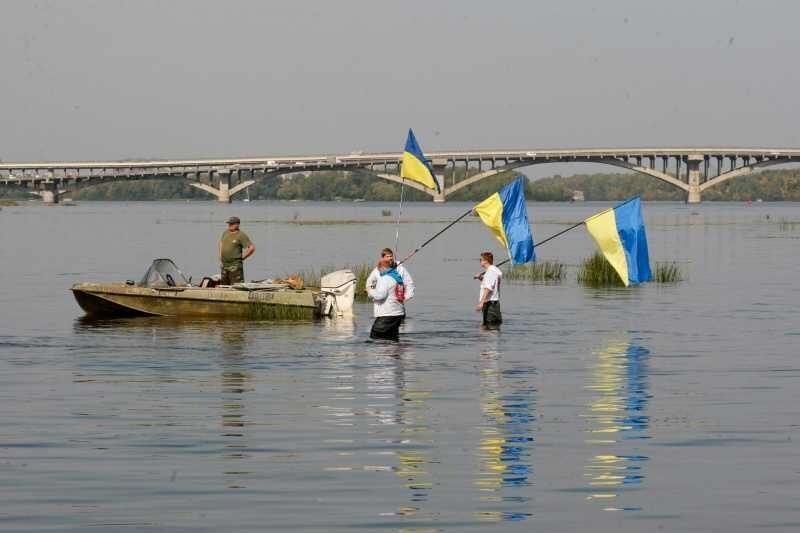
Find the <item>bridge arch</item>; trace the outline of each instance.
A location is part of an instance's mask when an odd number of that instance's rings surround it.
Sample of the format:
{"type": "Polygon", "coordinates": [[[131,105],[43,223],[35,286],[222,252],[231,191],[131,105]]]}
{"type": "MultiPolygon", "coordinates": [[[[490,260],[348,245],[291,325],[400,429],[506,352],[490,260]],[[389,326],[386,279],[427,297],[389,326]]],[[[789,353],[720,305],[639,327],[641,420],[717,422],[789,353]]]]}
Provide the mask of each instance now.
{"type": "MultiPolygon", "coordinates": [[[[71,180],[60,181],[60,189],[59,194],[63,194],[67,189],[71,191],[109,183],[125,182],[133,180],[173,180],[178,179],[217,198],[218,201],[227,202],[237,193],[256,183],[257,179],[267,179],[295,173],[298,171],[291,169],[282,169],[263,172],[256,176],[233,183],[224,173],[216,179],[210,178],[211,183],[202,182],[195,174],[161,174],[157,173],[134,176],[122,175],[111,177],[85,177],[79,181],[71,180]]],[[[366,174],[375,178],[407,186],[427,194],[434,198],[438,197],[436,191],[427,188],[416,182],[402,179],[398,175],[374,172],[367,168],[357,168],[350,168],[346,171],[366,174]]],[[[330,172],[330,169],[308,169],[301,172],[330,172]]],[[[41,191],[31,191],[38,195],[41,191]]]]}
{"type": "Polygon", "coordinates": [[[639,165],[632,164],[626,161],[615,159],[595,159],[588,162],[606,164],[623,168],[647,175],[656,178],[684,191],[688,192],[689,188],[688,184],[681,181],[675,177],[667,173],[639,165]]]}
{"type": "MultiPolygon", "coordinates": [[[[401,178],[399,175],[382,172],[375,172],[366,167],[355,167],[338,171],[340,172],[347,172],[363,174],[412,188],[427,194],[435,199],[437,198],[437,192],[422,185],[414,181],[401,178]]],[[[264,173],[263,177],[276,177],[282,175],[291,174],[297,172],[290,169],[286,170],[281,170],[264,173]]],[[[309,169],[302,172],[331,172],[331,169],[309,169]]]]}
{"type": "Polygon", "coordinates": [[[590,158],[576,161],[537,161],[533,162],[527,161],[514,162],[504,166],[481,172],[459,182],[445,190],[445,195],[449,195],[480,181],[506,171],[524,167],[543,164],[584,163],[592,163],[610,165],[641,173],[665,182],[684,191],[689,191],[689,185],[683,182],[667,173],[639,165],[636,165],[623,160],[608,158],[590,158]]]}
{"type": "Polygon", "coordinates": [[[705,182],[700,185],[700,192],[701,192],[734,178],[750,174],[761,168],[778,165],[796,162],[789,158],[776,158],[757,162],[723,173],[705,182]]]}

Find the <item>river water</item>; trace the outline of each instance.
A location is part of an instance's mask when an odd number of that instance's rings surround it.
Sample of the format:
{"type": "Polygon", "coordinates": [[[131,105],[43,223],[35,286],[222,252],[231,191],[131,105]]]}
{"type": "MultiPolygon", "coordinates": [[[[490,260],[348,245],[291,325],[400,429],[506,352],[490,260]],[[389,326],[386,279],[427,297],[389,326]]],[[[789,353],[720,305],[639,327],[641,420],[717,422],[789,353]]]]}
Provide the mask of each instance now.
{"type": "MultiPolygon", "coordinates": [[[[678,260],[689,278],[679,284],[593,291],[576,284],[574,265],[563,284],[505,284],[502,303],[505,322],[500,332],[483,332],[473,308],[479,290],[471,278],[483,248],[500,254],[487,229],[470,217],[429,245],[408,264],[418,286],[400,344],[366,343],[372,308],[359,304],[354,320],[289,323],[139,319],[100,322],[86,320],[67,289],[74,281],[138,279],[154,257],[170,257],[196,278],[216,271],[216,244],[227,216],[238,214],[258,249],[245,268],[248,280],[326,265],[373,261],[381,247],[393,245],[395,205],[362,203],[82,203],[76,206],[23,205],[0,210],[0,531],[260,531],[264,530],[513,531],[796,531],[800,526],[800,280],[800,204],[644,204],[652,261],[678,260]]],[[[465,203],[405,205],[399,240],[402,255],[469,207],[465,203]]],[[[602,203],[529,204],[529,215],[538,241],[609,205],[602,203]]],[[[594,251],[591,239],[581,227],[537,249],[539,257],[574,264],[594,251]]]]}

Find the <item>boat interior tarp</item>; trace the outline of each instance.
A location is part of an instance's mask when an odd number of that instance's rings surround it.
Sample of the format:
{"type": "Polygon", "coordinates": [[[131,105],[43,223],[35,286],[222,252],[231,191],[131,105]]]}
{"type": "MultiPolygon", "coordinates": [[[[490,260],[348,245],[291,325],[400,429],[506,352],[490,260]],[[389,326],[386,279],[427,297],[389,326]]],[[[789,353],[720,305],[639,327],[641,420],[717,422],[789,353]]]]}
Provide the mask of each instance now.
{"type": "Polygon", "coordinates": [[[159,259],[155,259],[150,266],[139,283],[139,286],[148,287],[182,287],[189,286],[190,281],[171,259],[163,258],[159,259]]]}

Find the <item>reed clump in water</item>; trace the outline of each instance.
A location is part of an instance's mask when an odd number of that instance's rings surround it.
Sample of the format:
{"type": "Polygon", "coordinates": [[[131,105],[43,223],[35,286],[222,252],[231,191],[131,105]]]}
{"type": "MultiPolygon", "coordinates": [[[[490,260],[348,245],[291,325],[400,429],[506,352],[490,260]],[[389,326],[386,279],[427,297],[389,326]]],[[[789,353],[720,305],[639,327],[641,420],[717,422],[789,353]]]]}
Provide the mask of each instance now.
{"type": "Polygon", "coordinates": [[[356,283],[355,302],[368,302],[369,298],[366,291],[366,283],[368,276],[375,266],[369,263],[360,263],[362,264],[350,265],[344,268],[349,268],[355,275],[357,279],[356,283]]]}
{"type": "Polygon", "coordinates": [[[312,320],[314,317],[314,310],[308,307],[281,305],[258,304],[252,307],[251,312],[251,318],[261,320],[282,320],[301,321],[312,320]]]}
{"type": "Polygon", "coordinates": [[[503,277],[506,280],[514,281],[537,282],[561,282],[566,276],[567,268],[565,264],[555,260],[518,265],[514,265],[506,268],[503,277]]]}
{"type": "Polygon", "coordinates": [[[607,287],[624,287],[624,284],[616,271],[612,266],[600,252],[596,252],[587,258],[579,265],[578,270],[577,279],[579,283],[585,286],[596,288],[607,287]]]}
{"type": "Polygon", "coordinates": [[[329,273],[339,270],[348,269],[352,271],[356,277],[356,283],[355,302],[367,302],[369,299],[366,290],[366,281],[374,266],[369,263],[361,263],[359,264],[347,265],[339,267],[327,265],[320,267],[319,270],[311,268],[300,272],[299,275],[303,280],[305,286],[310,287],[320,287],[322,277],[329,273]]]}
{"type": "Polygon", "coordinates": [[[781,218],[778,223],[779,229],[782,231],[788,231],[798,229],[800,229],[800,221],[792,220],[788,220],[784,218],[781,218]]]}
{"type": "Polygon", "coordinates": [[[656,262],[654,271],[653,272],[653,281],[659,283],[674,283],[685,280],[684,272],[681,266],[675,262],[656,262]]]}
{"type": "MultiPolygon", "coordinates": [[[[602,253],[596,251],[593,255],[583,261],[578,270],[578,282],[583,285],[594,288],[609,287],[620,287],[625,286],[618,274],[602,253]]],[[[685,279],[684,269],[676,262],[656,262],[652,274],[652,281],[658,283],[676,283],[685,279]]]]}
{"type": "Polygon", "coordinates": [[[381,215],[384,217],[388,217],[392,215],[392,211],[389,209],[382,209],[381,211],[381,215]]]}

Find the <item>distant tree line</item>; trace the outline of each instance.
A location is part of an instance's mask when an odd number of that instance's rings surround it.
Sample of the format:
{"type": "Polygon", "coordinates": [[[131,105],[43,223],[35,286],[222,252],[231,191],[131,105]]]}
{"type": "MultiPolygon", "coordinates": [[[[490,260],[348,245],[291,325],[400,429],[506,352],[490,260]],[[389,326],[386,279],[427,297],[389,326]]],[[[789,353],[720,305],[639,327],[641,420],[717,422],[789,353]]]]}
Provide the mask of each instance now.
{"type": "MultiPolygon", "coordinates": [[[[319,172],[308,175],[298,174],[282,177],[261,178],[248,189],[251,200],[265,199],[331,201],[338,200],[398,201],[400,197],[400,186],[365,172],[319,172]]],[[[564,177],[557,175],[527,182],[526,197],[534,201],[570,201],[575,191],[582,191],[586,200],[620,200],[639,194],[646,200],[664,200],[681,201],[685,199],[686,193],[652,177],[634,173],[595,173],[564,177]]],[[[212,196],[191,186],[184,180],[171,178],[117,181],[78,188],[69,195],[76,200],[131,201],[188,199],[195,200],[213,200],[212,196]]],[[[702,196],[704,201],[743,201],[761,199],[765,201],[800,201],[800,169],[772,170],[733,179],[705,191],[702,196]]],[[[478,201],[488,197],[521,173],[508,171],[480,181],[449,196],[449,200],[478,201]]],[[[448,171],[444,178],[448,188],[478,171],[458,169],[454,172],[448,171]]],[[[25,189],[0,187],[0,198],[30,198],[25,189]]],[[[406,186],[403,197],[408,201],[429,201],[431,196],[406,186]]],[[[241,199],[247,194],[241,191],[236,198],[241,199]]]]}

